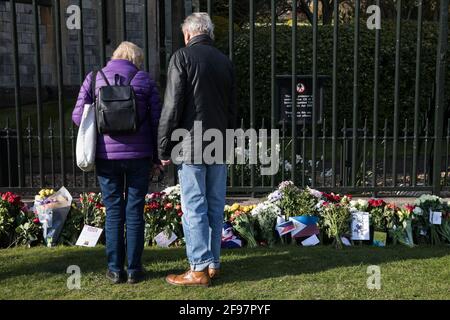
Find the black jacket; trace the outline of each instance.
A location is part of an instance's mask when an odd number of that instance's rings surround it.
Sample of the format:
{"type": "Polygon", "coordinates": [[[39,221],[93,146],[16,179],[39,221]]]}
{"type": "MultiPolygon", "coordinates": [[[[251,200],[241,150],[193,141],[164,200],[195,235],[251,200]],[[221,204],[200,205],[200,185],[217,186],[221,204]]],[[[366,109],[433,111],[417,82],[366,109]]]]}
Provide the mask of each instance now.
{"type": "MultiPolygon", "coordinates": [[[[223,135],[225,145],[225,135],[226,129],[235,128],[237,111],[235,78],[232,64],[228,57],[213,46],[213,41],[207,34],[202,34],[191,39],[187,46],[175,52],[171,59],[168,71],[164,103],[158,129],[158,143],[159,159],[168,161],[171,157],[171,152],[177,141],[171,143],[171,136],[173,131],[180,128],[187,129],[193,138],[194,121],[201,121],[203,131],[210,129],[218,129],[223,135]]],[[[183,139],[183,145],[193,145],[193,139],[183,139]]],[[[203,142],[202,149],[206,146],[203,142]]]]}

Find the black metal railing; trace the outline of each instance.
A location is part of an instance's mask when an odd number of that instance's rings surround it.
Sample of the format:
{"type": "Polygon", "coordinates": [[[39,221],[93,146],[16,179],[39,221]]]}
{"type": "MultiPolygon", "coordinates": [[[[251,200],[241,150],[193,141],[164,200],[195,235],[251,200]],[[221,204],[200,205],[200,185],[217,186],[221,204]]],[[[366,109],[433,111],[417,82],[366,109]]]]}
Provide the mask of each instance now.
{"type": "MultiPolygon", "coordinates": [[[[359,0],[355,0],[353,63],[348,70],[353,73],[352,116],[348,119],[342,118],[338,103],[340,94],[338,90],[340,54],[340,1],[334,1],[333,49],[329,56],[332,62],[331,87],[331,109],[328,117],[318,121],[322,116],[316,108],[312,108],[311,121],[298,123],[298,119],[293,115],[289,121],[278,122],[277,77],[277,1],[270,0],[270,13],[266,20],[270,25],[270,103],[265,107],[271,111],[269,123],[257,123],[256,100],[258,93],[256,86],[255,35],[258,14],[255,0],[249,0],[248,23],[243,29],[249,32],[248,60],[249,104],[239,106],[249,110],[249,119],[242,119],[241,126],[244,130],[247,123],[250,128],[279,128],[281,133],[279,146],[270,146],[279,150],[281,166],[278,174],[271,176],[261,176],[258,165],[232,165],[229,170],[229,192],[252,194],[271,191],[282,180],[289,179],[300,185],[338,192],[373,193],[413,191],[438,193],[450,190],[450,120],[445,113],[448,106],[446,91],[446,80],[448,45],[448,12],[449,0],[440,0],[439,40],[437,44],[435,90],[429,93],[432,103],[429,117],[421,113],[422,50],[423,46],[422,15],[424,3],[417,2],[417,27],[415,85],[414,103],[407,117],[400,110],[402,25],[402,0],[397,0],[395,67],[395,74],[392,89],[394,101],[392,118],[380,118],[380,70],[381,30],[375,30],[374,59],[373,114],[360,115],[360,89],[362,68],[359,61],[361,22],[359,0]]],[[[20,1],[8,0],[10,8],[15,113],[1,123],[0,146],[1,158],[0,191],[10,190],[24,192],[33,192],[40,188],[66,186],[75,192],[98,189],[95,172],[87,174],[80,171],[75,164],[75,148],[77,129],[72,123],[67,123],[65,103],[67,102],[63,53],[64,43],[62,28],[66,25],[61,17],[61,3],[57,0],[51,1],[54,25],[53,29],[58,118],[44,119],[43,110],[39,16],[40,1],[31,1],[33,15],[36,107],[34,118],[24,118],[22,99],[16,4],[20,1]]],[[[299,31],[296,0],[292,4],[291,21],[290,69],[292,108],[297,109],[298,39],[299,31]]],[[[319,104],[318,86],[319,70],[318,59],[319,11],[318,0],[313,0],[311,77],[313,86],[312,94],[313,106],[319,104]]],[[[175,49],[173,30],[179,26],[174,20],[172,0],[160,1],[159,14],[164,15],[165,51],[162,60],[167,60],[175,49]]],[[[91,0],[98,9],[99,29],[98,47],[100,64],[104,65],[107,59],[105,37],[105,0],[91,0]]],[[[232,61],[236,58],[235,27],[236,1],[228,0],[228,55],[232,61]]],[[[83,29],[83,18],[78,33],[78,53],[79,83],[83,82],[86,71],[83,29]]],[[[121,38],[127,40],[127,0],[117,0],[121,38]]],[[[147,9],[150,0],[143,0],[143,47],[148,53],[149,35],[147,9]]],[[[214,16],[216,0],[204,0],[202,9],[214,16]]],[[[193,2],[185,0],[184,15],[193,11],[193,2]]],[[[161,58],[146,56],[144,66],[148,71],[150,59],[161,58]]],[[[83,13],[83,0],[77,0],[78,5],[83,13]]]]}

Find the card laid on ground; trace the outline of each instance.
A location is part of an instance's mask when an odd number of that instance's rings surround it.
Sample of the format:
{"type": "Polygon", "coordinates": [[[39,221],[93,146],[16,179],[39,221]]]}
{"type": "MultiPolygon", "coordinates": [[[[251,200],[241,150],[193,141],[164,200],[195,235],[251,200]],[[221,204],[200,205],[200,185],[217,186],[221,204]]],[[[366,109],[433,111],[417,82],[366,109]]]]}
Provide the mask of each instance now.
{"type": "Polygon", "coordinates": [[[351,246],[351,243],[348,238],[344,237],[341,237],[341,240],[344,246],[351,246]]]}
{"type": "Polygon", "coordinates": [[[87,225],[84,225],[83,229],[76,243],[76,246],[93,247],[95,247],[102,233],[103,229],[98,228],[87,225]]]}
{"type": "Polygon", "coordinates": [[[376,231],[374,232],[373,245],[379,247],[384,247],[386,246],[386,242],[387,236],[386,232],[382,232],[376,231]]]}
{"type": "Polygon", "coordinates": [[[310,237],[301,242],[302,245],[305,246],[314,246],[320,243],[320,242],[319,238],[315,235],[314,235],[310,237]]]}
{"type": "Polygon", "coordinates": [[[370,240],[370,229],[369,213],[367,212],[356,212],[352,214],[352,217],[351,228],[352,234],[351,239],[354,240],[370,240]]]}
{"type": "Polygon", "coordinates": [[[429,221],[432,224],[437,225],[441,225],[442,223],[442,212],[440,212],[434,211],[434,212],[430,210],[429,221]]]}
{"type": "Polygon", "coordinates": [[[169,235],[168,236],[166,232],[160,232],[155,238],[155,240],[158,246],[167,248],[168,247],[175,241],[177,240],[177,237],[173,232],[169,235]]]}

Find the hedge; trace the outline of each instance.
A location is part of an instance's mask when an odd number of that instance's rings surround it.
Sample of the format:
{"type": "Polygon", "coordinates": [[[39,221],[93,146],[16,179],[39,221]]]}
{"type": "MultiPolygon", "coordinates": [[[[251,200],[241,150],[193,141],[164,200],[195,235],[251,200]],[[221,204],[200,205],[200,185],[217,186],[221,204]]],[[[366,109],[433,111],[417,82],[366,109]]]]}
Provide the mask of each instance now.
{"type": "MultiPolygon", "coordinates": [[[[271,94],[271,65],[270,26],[257,26],[255,32],[255,90],[256,124],[260,123],[263,118],[270,119],[271,94]]],[[[405,118],[413,119],[415,87],[417,26],[415,22],[403,22],[402,27],[400,77],[400,120],[401,126],[405,118]]],[[[345,118],[352,123],[353,96],[354,25],[340,25],[339,42],[338,77],[338,104],[339,124],[345,118]]],[[[396,39],[395,23],[389,22],[382,25],[381,33],[379,99],[379,111],[380,123],[385,118],[393,118],[396,39]]],[[[361,127],[366,116],[370,124],[372,120],[374,89],[374,61],[375,31],[366,29],[361,23],[359,53],[360,68],[359,77],[359,119],[361,127]]],[[[434,23],[424,23],[423,30],[421,92],[420,108],[422,115],[426,113],[435,80],[438,33],[438,25],[434,23]]],[[[249,33],[247,28],[235,31],[234,60],[238,82],[238,96],[241,115],[249,125],[249,60],[249,33]]],[[[320,26],[318,40],[318,73],[331,76],[333,68],[333,26],[320,26]]],[[[277,74],[291,74],[291,28],[287,26],[277,26],[276,55],[277,74]]],[[[298,28],[297,59],[298,74],[312,74],[312,27],[302,26],[298,28]]],[[[331,80],[325,92],[325,117],[331,120],[332,99],[331,80]]],[[[217,40],[218,45],[224,52],[228,52],[227,38],[222,37],[217,40]]],[[[447,72],[447,85],[450,85],[450,72],[447,72]]]]}

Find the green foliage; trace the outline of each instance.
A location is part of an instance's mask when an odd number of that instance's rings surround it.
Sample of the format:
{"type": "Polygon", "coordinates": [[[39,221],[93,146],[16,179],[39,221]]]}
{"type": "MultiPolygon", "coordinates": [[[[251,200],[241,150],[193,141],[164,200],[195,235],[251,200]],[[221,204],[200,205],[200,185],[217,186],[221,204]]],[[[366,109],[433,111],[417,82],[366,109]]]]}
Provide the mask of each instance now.
{"type": "MultiPolygon", "coordinates": [[[[257,126],[261,123],[262,118],[270,119],[271,99],[271,65],[270,26],[257,26],[255,33],[255,48],[254,52],[255,70],[255,113],[257,126]]],[[[338,124],[342,125],[343,118],[351,121],[353,102],[354,24],[341,25],[339,31],[337,99],[339,113],[338,124]]],[[[379,119],[391,118],[393,114],[396,40],[395,23],[386,21],[382,26],[379,71],[380,78],[379,87],[379,119]]],[[[359,97],[358,120],[362,128],[364,118],[368,117],[370,126],[373,112],[374,88],[374,63],[375,31],[367,29],[362,20],[360,31],[359,56],[359,97]]],[[[416,47],[417,27],[415,22],[402,22],[400,78],[400,102],[399,109],[402,119],[408,116],[412,118],[412,107],[414,103],[416,64],[416,47]]],[[[249,43],[249,30],[243,28],[235,32],[234,62],[237,73],[239,113],[248,123],[250,118],[249,101],[250,86],[249,81],[250,70],[249,43]]],[[[426,111],[435,78],[438,32],[438,25],[434,23],[424,23],[421,68],[420,110],[423,115],[426,111]]],[[[318,74],[331,76],[333,69],[333,26],[319,26],[318,45],[318,74]]],[[[287,26],[277,26],[276,43],[276,75],[291,74],[291,28],[287,26]]],[[[298,29],[297,52],[297,74],[312,74],[312,27],[302,26],[298,29]]],[[[324,113],[326,118],[331,119],[332,102],[331,79],[325,89],[324,113]]],[[[217,44],[224,52],[228,53],[228,38],[222,38],[217,44]]],[[[450,83],[450,73],[447,73],[447,83],[450,83]]]]}
{"type": "Polygon", "coordinates": [[[64,225],[63,229],[61,232],[59,243],[66,245],[75,245],[76,242],[82,230],[84,223],[84,217],[81,210],[73,203],[71,209],[69,212],[64,225]]]}
{"type": "Polygon", "coordinates": [[[322,212],[323,224],[325,226],[327,235],[331,238],[333,238],[333,243],[336,248],[342,248],[343,246],[341,237],[348,233],[349,233],[349,227],[351,220],[351,216],[348,207],[337,204],[330,204],[324,208],[322,212]]]}

